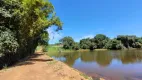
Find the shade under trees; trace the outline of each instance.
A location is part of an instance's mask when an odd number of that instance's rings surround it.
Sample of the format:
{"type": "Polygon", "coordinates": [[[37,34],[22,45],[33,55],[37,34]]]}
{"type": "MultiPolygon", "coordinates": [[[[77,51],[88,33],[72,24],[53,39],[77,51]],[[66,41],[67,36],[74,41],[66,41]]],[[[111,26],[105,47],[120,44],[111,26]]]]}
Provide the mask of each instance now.
{"type": "Polygon", "coordinates": [[[55,14],[53,5],[48,1],[42,0],[0,0],[0,67],[1,67],[6,64],[7,65],[9,65],[18,60],[27,56],[28,55],[33,54],[38,44],[47,44],[49,38],[48,37],[48,32],[45,30],[47,29],[53,25],[57,26],[57,31],[62,29],[62,24],[59,18],[55,14]]]}

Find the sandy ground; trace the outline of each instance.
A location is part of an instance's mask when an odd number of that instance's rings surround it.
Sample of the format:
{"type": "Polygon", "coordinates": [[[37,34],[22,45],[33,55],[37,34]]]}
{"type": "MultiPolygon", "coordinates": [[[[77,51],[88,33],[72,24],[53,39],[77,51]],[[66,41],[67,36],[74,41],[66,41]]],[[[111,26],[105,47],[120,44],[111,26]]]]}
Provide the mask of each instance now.
{"type": "Polygon", "coordinates": [[[91,80],[90,78],[78,71],[72,68],[71,68],[65,64],[59,61],[53,60],[49,57],[43,54],[39,53],[35,54],[26,60],[22,62],[21,62],[13,67],[9,68],[5,70],[1,70],[0,73],[0,80],[91,80]]]}

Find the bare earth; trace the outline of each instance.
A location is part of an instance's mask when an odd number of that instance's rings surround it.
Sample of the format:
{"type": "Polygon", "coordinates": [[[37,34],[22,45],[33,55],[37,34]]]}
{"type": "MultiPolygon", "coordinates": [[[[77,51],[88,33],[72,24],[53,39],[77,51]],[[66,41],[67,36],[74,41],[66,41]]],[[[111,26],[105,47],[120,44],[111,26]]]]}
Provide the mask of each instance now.
{"type": "Polygon", "coordinates": [[[39,54],[35,54],[32,56],[27,60],[22,62],[11,68],[4,70],[0,70],[0,80],[91,80],[91,78],[85,76],[85,75],[78,71],[72,68],[71,68],[65,64],[61,62],[55,60],[51,61],[53,60],[49,57],[43,54],[37,53],[39,54]]]}

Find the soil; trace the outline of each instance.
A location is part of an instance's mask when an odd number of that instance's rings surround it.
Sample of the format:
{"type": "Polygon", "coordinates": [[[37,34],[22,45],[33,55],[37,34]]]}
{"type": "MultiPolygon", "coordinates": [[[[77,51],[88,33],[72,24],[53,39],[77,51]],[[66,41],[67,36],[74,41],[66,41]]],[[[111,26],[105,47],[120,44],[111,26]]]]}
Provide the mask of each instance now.
{"type": "Polygon", "coordinates": [[[37,53],[31,56],[27,59],[10,68],[2,70],[0,70],[0,80],[92,80],[90,79],[92,78],[88,77],[82,73],[74,69],[59,61],[57,61],[44,54],[40,53],[37,53]]]}

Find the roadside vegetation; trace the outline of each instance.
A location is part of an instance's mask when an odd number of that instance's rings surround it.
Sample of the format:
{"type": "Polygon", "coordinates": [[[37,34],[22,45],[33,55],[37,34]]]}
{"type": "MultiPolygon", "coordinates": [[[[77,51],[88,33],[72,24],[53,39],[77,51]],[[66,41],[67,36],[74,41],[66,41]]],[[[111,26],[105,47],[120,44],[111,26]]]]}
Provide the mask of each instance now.
{"type": "Polygon", "coordinates": [[[46,30],[50,27],[54,25],[55,26],[57,26],[57,31],[62,29],[62,23],[58,17],[56,15],[54,11],[54,7],[49,1],[45,0],[0,0],[0,68],[1,68],[6,65],[8,66],[11,65],[21,59],[25,57],[34,53],[36,48],[39,44],[41,45],[45,45],[49,44],[47,43],[49,39],[48,37],[48,33],[46,30]]]}

